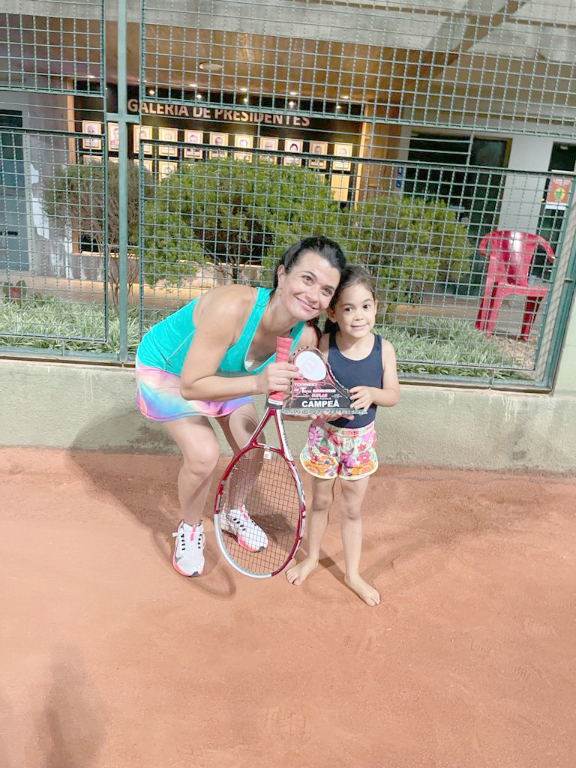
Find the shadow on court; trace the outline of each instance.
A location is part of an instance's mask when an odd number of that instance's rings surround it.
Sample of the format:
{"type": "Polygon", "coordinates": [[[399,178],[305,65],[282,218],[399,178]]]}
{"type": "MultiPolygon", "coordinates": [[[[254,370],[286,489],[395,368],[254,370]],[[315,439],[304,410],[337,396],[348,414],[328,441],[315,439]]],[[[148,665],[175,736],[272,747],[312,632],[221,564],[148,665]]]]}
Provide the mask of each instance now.
{"type": "MultiPolygon", "coordinates": [[[[178,521],[176,479],[181,460],[175,456],[122,455],[97,452],[6,449],[0,451],[0,554],[2,630],[0,634],[0,763],[7,768],[297,768],[551,768],[573,768],[576,745],[573,723],[576,694],[574,574],[576,570],[576,480],[529,476],[382,467],[372,480],[365,502],[363,576],[382,593],[382,605],[370,609],[344,586],[337,492],[320,566],[300,588],[289,585],[283,575],[260,583],[235,574],[217,553],[212,526],[208,524],[207,567],[202,579],[184,579],[170,567],[171,533],[178,521]]],[[[83,436],[82,445],[98,442],[98,433],[83,436]]]]}

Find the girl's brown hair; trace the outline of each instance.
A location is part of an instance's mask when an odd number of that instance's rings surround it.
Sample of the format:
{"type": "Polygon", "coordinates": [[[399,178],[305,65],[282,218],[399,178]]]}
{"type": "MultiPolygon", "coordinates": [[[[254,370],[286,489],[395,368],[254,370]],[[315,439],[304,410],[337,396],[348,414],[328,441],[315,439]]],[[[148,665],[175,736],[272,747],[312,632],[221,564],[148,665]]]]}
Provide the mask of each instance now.
{"type": "MultiPolygon", "coordinates": [[[[370,291],[374,300],[377,301],[375,280],[368,274],[364,268],[358,265],[351,265],[346,268],[336,291],[330,303],[330,308],[333,309],[337,303],[342,292],[346,288],[355,285],[362,285],[370,291]]],[[[338,329],[338,324],[328,318],[325,323],[324,328],[324,333],[332,333],[338,329]]]]}

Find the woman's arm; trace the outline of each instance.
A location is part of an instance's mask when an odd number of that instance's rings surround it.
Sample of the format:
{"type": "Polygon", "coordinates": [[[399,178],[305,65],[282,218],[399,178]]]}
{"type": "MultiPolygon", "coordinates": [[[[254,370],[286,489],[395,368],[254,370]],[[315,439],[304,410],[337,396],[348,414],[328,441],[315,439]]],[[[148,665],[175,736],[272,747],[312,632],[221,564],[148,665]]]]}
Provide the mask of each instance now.
{"type": "Polygon", "coordinates": [[[220,364],[227,351],[236,341],[239,327],[243,329],[254,303],[252,291],[238,291],[238,286],[227,286],[220,290],[216,289],[203,297],[195,317],[196,331],[185,360],[182,372],[180,390],[182,397],[189,400],[221,401],[275,391],[287,392],[290,380],[298,375],[297,367],[288,363],[271,363],[258,375],[230,376],[217,375],[220,364]]]}
{"type": "Polygon", "coordinates": [[[383,407],[391,407],[397,404],[400,396],[396,357],[394,349],[391,343],[382,339],[382,359],[384,372],[383,377],[383,386],[380,388],[375,387],[359,386],[354,387],[350,390],[352,397],[354,409],[366,410],[373,404],[383,407]]]}

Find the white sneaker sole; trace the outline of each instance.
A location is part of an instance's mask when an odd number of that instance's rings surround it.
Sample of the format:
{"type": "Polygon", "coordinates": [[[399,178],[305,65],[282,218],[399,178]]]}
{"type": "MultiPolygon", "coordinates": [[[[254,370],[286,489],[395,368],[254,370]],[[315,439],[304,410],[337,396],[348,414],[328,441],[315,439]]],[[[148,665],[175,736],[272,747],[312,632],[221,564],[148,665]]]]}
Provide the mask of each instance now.
{"type": "Polygon", "coordinates": [[[180,574],[187,577],[197,577],[202,575],[204,569],[190,573],[183,571],[179,566],[176,559],[176,555],[174,553],[172,563],[175,570],[180,574]]]}
{"type": "Polygon", "coordinates": [[[260,552],[267,548],[267,544],[260,547],[254,547],[248,544],[240,535],[236,533],[232,526],[227,522],[221,522],[221,529],[226,532],[235,537],[238,542],[242,547],[251,552],[255,553],[260,552]]]}

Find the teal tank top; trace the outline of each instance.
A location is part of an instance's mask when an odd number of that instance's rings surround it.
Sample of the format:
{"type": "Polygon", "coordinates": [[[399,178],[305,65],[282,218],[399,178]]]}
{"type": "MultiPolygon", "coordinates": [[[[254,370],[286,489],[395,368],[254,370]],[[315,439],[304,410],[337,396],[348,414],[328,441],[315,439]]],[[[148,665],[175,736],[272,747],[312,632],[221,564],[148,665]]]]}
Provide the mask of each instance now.
{"type": "MultiPolygon", "coordinates": [[[[145,334],[138,348],[137,355],[139,362],[146,366],[158,368],[180,376],[184,362],[195,332],[193,317],[194,307],[200,296],[193,301],[155,325],[145,334]]],[[[216,375],[233,376],[257,374],[276,358],[274,354],[256,368],[246,369],[246,357],[255,333],[269,300],[271,290],[259,287],[255,304],[244,328],[237,342],[229,348],[221,362],[216,375]]],[[[306,324],[302,321],[293,328],[290,335],[293,339],[293,350],[306,324]]]]}

